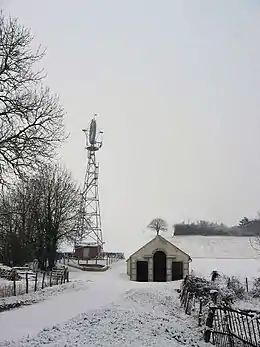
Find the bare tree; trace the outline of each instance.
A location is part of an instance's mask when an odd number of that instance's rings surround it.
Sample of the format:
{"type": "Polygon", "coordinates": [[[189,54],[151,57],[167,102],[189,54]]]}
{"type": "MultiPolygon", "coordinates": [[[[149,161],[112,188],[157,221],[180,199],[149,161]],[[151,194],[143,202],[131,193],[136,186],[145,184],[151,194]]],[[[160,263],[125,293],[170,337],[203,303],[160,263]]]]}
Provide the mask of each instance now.
{"type": "Polygon", "coordinates": [[[35,208],[34,193],[31,188],[29,182],[17,181],[16,184],[8,188],[4,193],[2,192],[0,203],[0,223],[1,227],[0,234],[0,260],[6,264],[11,265],[22,265],[26,262],[35,259],[35,249],[37,238],[33,210],[35,208]]]}
{"type": "Polygon", "coordinates": [[[21,181],[19,181],[7,190],[1,195],[0,206],[0,224],[1,228],[0,233],[0,262],[9,265],[24,265],[24,263],[33,260],[35,257],[35,243],[37,235],[35,233],[35,227],[31,207],[32,205],[30,197],[30,189],[21,181]]]}
{"type": "Polygon", "coordinates": [[[6,19],[2,13],[0,13],[0,183],[6,182],[8,175],[13,174],[21,176],[29,170],[34,168],[43,160],[49,159],[53,157],[55,153],[55,149],[65,138],[63,122],[64,115],[64,111],[60,104],[57,96],[52,95],[49,89],[43,86],[42,82],[45,76],[42,71],[37,70],[37,65],[44,55],[40,48],[34,52],[31,47],[33,39],[30,31],[19,24],[17,20],[12,18],[6,19]]]}
{"type": "Polygon", "coordinates": [[[49,164],[38,167],[38,171],[25,181],[21,181],[16,184],[13,189],[8,189],[0,201],[0,260],[8,264],[23,265],[24,262],[31,261],[38,259],[40,267],[44,268],[47,261],[51,268],[55,264],[57,245],[65,239],[74,239],[75,227],[79,208],[80,196],[78,188],[76,184],[67,170],[57,164],[53,165],[49,164]]]}
{"type": "Polygon", "coordinates": [[[168,230],[168,226],[166,221],[161,218],[156,218],[154,219],[149,223],[148,228],[152,229],[156,231],[157,235],[159,235],[159,232],[162,231],[164,232],[168,230]]]}
{"type": "Polygon", "coordinates": [[[37,235],[41,235],[38,239],[38,258],[42,259],[45,257],[48,261],[50,267],[54,267],[57,248],[58,244],[65,239],[74,239],[75,227],[78,215],[80,200],[79,190],[76,183],[73,180],[69,172],[64,168],[57,164],[55,165],[42,166],[39,171],[31,181],[31,185],[32,189],[35,193],[34,217],[37,230],[37,235]]]}

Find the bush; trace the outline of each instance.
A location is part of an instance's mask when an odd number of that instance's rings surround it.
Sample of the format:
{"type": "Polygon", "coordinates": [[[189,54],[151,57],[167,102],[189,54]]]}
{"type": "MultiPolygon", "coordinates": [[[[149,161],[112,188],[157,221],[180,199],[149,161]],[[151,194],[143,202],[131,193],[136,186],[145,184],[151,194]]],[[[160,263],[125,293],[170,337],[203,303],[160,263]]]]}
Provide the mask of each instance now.
{"type": "Polygon", "coordinates": [[[253,282],[253,286],[251,291],[250,294],[255,298],[259,298],[260,296],[260,277],[256,278],[255,278],[253,282]]]}
{"type": "Polygon", "coordinates": [[[234,292],[235,297],[239,299],[243,299],[245,295],[245,288],[241,282],[237,277],[233,276],[230,278],[229,276],[226,281],[226,285],[227,289],[229,289],[234,292]]]}

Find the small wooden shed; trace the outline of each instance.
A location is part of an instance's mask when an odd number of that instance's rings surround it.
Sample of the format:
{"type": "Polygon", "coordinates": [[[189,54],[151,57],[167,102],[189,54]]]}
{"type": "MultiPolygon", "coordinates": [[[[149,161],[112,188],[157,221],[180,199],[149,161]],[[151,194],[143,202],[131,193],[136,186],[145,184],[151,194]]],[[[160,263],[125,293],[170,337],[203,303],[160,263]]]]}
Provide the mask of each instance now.
{"type": "Polygon", "coordinates": [[[191,261],[191,257],[160,235],[158,235],[150,241],[130,256],[127,260],[127,273],[130,278],[130,280],[144,282],[163,282],[183,279],[189,272],[189,264],[191,261]]]}
{"type": "Polygon", "coordinates": [[[102,251],[102,247],[99,245],[95,243],[86,243],[82,244],[79,244],[75,246],[75,251],[74,256],[78,258],[79,259],[86,260],[94,258],[100,255],[102,251]]]}

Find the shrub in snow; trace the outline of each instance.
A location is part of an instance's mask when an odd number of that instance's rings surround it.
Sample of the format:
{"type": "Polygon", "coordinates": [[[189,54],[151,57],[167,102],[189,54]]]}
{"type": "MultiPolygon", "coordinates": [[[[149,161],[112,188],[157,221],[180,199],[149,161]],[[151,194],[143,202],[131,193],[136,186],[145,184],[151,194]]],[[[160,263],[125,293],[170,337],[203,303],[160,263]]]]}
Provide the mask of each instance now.
{"type": "Polygon", "coordinates": [[[250,293],[253,297],[258,298],[260,297],[260,278],[258,277],[259,278],[255,278],[253,282],[253,286],[251,291],[250,292],[250,293]]]}
{"type": "Polygon", "coordinates": [[[16,269],[9,268],[4,266],[2,267],[1,265],[0,270],[0,278],[3,278],[9,280],[20,280],[21,278],[22,277],[18,275],[20,274],[18,274],[16,269]]]}
{"type": "Polygon", "coordinates": [[[206,302],[207,303],[212,301],[213,297],[215,297],[215,293],[213,296],[213,291],[215,292],[217,288],[214,282],[207,281],[205,278],[202,278],[194,276],[188,276],[186,281],[183,286],[185,291],[187,291],[195,297],[193,298],[198,298],[203,300],[205,306],[206,302]]]}
{"type": "Polygon", "coordinates": [[[220,287],[218,299],[218,304],[222,305],[223,304],[229,306],[233,304],[237,299],[236,295],[235,295],[234,291],[226,287],[222,287],[221,289],[220,287]]]}
{"type": "MultiPolygon", "coordinates": [[[[187,280],[184,284],[185,289],[195,296],[195,298],[203,299],[204,305],[208,306],[213,304],[214,305],[229,305],[233,304],[236,300],[245,298],[245,289],[243,285],[238,278],[234,277],[221,276],[218,274],[213,281],[207,281],[206,279],[194,276],[188,276],[187,280]]],[[[260,295],[260,278],[259,280],[259,297],[260,295]]]]}
{"type": "Polygon", "coordinates": [[[227,277],[226,280],[226,286],[230,291],[234,293],[235,299],[243,299],[245,296],[245,288],[241,282],[237,277],[233,276],[231,277],[227,277]]]}

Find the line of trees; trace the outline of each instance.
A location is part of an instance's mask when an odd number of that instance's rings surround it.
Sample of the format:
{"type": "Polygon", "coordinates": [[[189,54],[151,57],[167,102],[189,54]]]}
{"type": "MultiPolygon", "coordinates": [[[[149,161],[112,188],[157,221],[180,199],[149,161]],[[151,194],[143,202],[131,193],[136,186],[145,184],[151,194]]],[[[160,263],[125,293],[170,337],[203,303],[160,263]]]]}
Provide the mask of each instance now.
{"type": "Polygon", "coordinates": [[[22,265],[37,258],[41,268],[54,266],[58,244],[65,239],[71,239],[75,237],[75,226],[79,204],[79,190],[71,175],[56,159],[56,150],[67,137],[64,130],[64,110],[57,96],[51,93],[50,89],[44,85],[45,73],[36,69],[45,53],[40,48],[34,51],[32,45],[33,38],[30,30],[20,25],[17,19],[6,18],[1,11],[0,16],[0,189],[0,262],[12,265],[22,265]]]}
{"type": "Polygon", "coordinates": [[[192,235],[215,236],[243,236],[260,237],[260,216],[257,217],[250,220],[246,217],[242,218],[238,224],[230,227],[223,224],[214,223],[202,220],[197,222],[185,223],[185,222],[174,224],[174,235],[192,235]]]}
{"type": "MultiPolygon", "coordinates": [[[[260,214],[255,218],[251,219],[244,217],[239,221],[238,225],[232,226],[230,227],[222,223],[215,223],[203,220],[200,220],[196,222],[187,222],[178,223],[173,225],[173,231],[174,235],[190,235],[213,236],[241,236],[256,237],[260,245],[260,214]]],[[[147,227],[152,230],[156,231],[157,235],[161,232],[165,232],[169,229],[167,223],[164,219],[157,217],[151,221],[147,227]]]]}
{"type": "Polygon", "coordinates": [[[58,245],[62,240],[74,237],[77,218],[77,212],[79,207],[80,195],[76,184],[66,169],[56,164],[50,164],[39,167],[36,173],[31,176],[27,181],[18,181],[12,189],[8,189],[2,196],[0,203],[1,214],[0,219],[1,230],[0,239],[0,257],[5,264],[16,265],[21,265],[34,259],[38,259],[41,268],[45,268],[47,263],[51,268],[55,265],[56,253],[58,245]]]}

